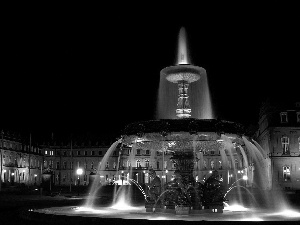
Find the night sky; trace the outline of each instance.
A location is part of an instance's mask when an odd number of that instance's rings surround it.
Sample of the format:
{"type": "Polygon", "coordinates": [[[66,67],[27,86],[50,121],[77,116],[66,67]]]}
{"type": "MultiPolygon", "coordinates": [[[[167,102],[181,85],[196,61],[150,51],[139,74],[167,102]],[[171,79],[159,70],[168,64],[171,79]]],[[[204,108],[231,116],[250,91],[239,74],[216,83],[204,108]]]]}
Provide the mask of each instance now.
{"type": "Polygon", "coordinates": [[[7,129],[29,131],[48,135],[52,132],[62,132],[89,131],[115,135],[119,134],[126,124],[136,121],[154,119],[156,108],[157,94],[161,69],[175,64],[176,60],[178,32],[183,25],[186,29],[189,49],[192,64],[206,68],[215,115],[219,118],[239,122],[246,125],[257,124],[259,108],[263,100],[269,97],[281,100],[299,98],[299,49],[299,39],[297,19],[293,13],[280,14],[276,11],[268,14],[263,10],[259,12],[220,13],[205,15],[201,14],[191,17],[170,17],[165,14],[148,16],[141,11],[137,14],[124,13],[107,16],[102,14],[104,9],[98,12],[81,11],[77,9],[75,13],[70,10],[10,14],[6,19],[4,50],[2,52],[4,65],[1,77],[1,127],[7,129]]]}

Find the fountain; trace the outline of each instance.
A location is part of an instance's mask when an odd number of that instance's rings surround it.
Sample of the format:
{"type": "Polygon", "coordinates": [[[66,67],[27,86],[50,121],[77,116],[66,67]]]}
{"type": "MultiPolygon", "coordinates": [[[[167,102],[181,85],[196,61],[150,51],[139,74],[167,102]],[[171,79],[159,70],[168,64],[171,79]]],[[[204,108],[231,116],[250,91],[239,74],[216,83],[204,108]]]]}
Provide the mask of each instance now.
{"type": "Polygon", "coordinates": [[[132,149],[127,159],[132,162],[136,150],[150,150],[149,183],[143,188],[139,183],[139,178],[129,177],[132,172],[132,167],[128,166],[125,171],[117,170],[114,195],[111,207],[98,206],[94,203],[99,187],[99,173],[92,186],[89,197],[83,207],[67,208],[34,210],[40,213],[52,213],[58,215],[69,215],[87,217],[157,220],[185,220],[189,221],[210,220],[300,220],[299,212],[292,211],[280,193],[277,198],[286,203],[282,209],[278,204],[267,204],[267,208],[259,208],[260,204],[257,200],[275,203],[273,198],[264,194],[271,189],[268,169],[270,162],[257,142],[248,138],[243,125],[230,121],[214,119],[209,94],[206,72],[203,68],[190,64],[186,43],[186,37],[185,30],[181,28],[179,37],[178,60],[176,65],[164,68],[161,72],[158,106],[158,119],[131,123],[126,126],[120,139],[112,145],[99,165],[98,172],[103,171],[106,160],[115,149],[120,146],[119,166],[124,147],[132,149]],[[136,187],[144,197],[142,205],[137,206],[131,202],[130,187],[136,187]],[[164,165],[165,159],[171,161],[174,166],[172,172],[153,167],[155,160],[161,160],[164,165]],[[261,199],[256,199],[253,189],[262,191],[261,199]],[[167,172],[174,177],[170,181],[164,180],[167,172]],[[290,216],[284,211],[289,209],[290,216]],[[165,176],[159,177],[156,172],[165,176]],[[251,197],[245,199],[245,195],[251,197]]]}

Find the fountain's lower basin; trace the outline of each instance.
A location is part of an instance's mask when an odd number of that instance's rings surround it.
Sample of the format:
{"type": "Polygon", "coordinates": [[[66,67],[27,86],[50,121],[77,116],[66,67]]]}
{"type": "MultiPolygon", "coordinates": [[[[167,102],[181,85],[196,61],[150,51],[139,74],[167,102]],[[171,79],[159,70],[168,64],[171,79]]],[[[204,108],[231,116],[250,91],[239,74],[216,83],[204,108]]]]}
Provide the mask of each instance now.
{"type": "Polygon", "coordinates": [[[177,215],[166,213],[159,213],[155,212],[153,213],[145,212],[144,206],[133,207],[124,209],[118,209],[111,207],[99,207],[95,208],[73,207],[67,206],[69,207],[56,207],[30,210],[31,216],[32,218],[36,215],[41,216],[42,214],[49,215],[56,217],[66,216],[65,220],[67,224],[68,217],[73,217],[87,218],[93,217],[95,222],[98,219],[116,219],[141,220],[170,220],[193,221],[263,221],[281,221],[292,220],[296,221],[300,220],[300,212],[292,211],[278,211],[256,208],[232,207],[225,207],[223,213],[205,213],[199,214],[177,215]]]}

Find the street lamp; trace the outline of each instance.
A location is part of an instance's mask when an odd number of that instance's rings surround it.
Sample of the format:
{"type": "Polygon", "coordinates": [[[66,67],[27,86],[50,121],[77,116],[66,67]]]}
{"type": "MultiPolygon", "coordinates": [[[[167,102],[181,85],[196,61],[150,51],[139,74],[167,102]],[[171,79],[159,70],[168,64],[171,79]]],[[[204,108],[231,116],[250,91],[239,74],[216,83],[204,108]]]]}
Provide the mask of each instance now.
{"type": "Polygon", "coordinates": [[[77,181],[78,186],[78,197],[79,195],[79,191],[80,179],[80,175],[84,174],[83,173],[83,169],[79,168],[78,168],[76,172],[78,176],[78,180],[77,178],[78,182],[77,181]]]}

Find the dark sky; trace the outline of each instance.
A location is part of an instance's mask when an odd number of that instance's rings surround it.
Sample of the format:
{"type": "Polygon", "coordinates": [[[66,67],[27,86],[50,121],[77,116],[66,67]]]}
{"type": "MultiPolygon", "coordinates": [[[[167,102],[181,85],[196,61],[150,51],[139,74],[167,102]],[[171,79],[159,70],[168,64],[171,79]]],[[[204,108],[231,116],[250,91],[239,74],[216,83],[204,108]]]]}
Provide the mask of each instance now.
{"type": "Polygon", "coordinates": [[[154,119],[160,72],[162,68],[176,64],[177,40],[180,27],[184,26],[187,33],[188,43],[192,64],[206,68],[216,116],[226,120],[241,122],[246,125],[257,124],[259,106],[266,96],[283,100],[290,98],[299,99],[299,66],[299,39],[297,19],[293,13],[286,12],[284,15],[278,11],[270,13],[264,11],[250,12],[241,11],[237,14],[228,13],[203,15],[200,10],[199,15],[191,17],[182,15],[170,17],[164,14],[147,16],[140,11],[137,15],[126,11],[122,14],[103,15],[103,10],[90,12],[77,9],[75,13],[71,10],[37,11],[10,14],[6,19],[4,50],[2,52],[4,65],[1,77],[1,124],[3,128],[28,130],[48,133],[54,131],[96,131],[102,133],[118,133],[126,124],[134,121],[154,119]]]}

